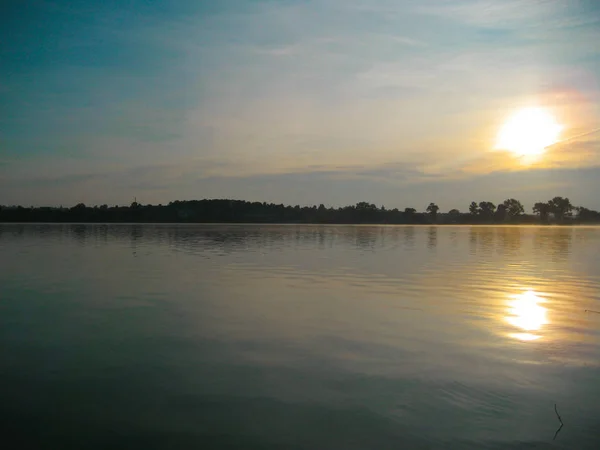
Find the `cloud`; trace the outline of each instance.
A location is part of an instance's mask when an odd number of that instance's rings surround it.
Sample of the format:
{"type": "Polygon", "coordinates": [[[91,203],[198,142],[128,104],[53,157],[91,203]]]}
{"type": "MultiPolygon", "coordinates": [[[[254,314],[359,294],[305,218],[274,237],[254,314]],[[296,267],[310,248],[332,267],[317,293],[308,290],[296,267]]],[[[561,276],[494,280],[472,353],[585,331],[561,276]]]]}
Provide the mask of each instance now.
{"type": "Polygon", "coordinates": [[[488,152],[498,127],[512,110],[536,102],[555,109],[572,129],[589,129],[599,118],[595,39],[597,17],[580,6],[564,9],[565,2],[499,1],[318,0],[313,2],[240,2],[183,3],[159,11],[151,5],[117,11],[105,6],[45,6],[46,22],[40,23],[33,15],[16,26],[31,27],[32,38],[15,37],[0,73],[0,104],[3,130],[1,156],[10,162],[2,181],[17,198],[74,197],[60,186],[83,186],[82,192],[96,199],[98,191],[116,201],[142,191],[161,199],[211,192],[245,193],[244,182],[255,187],[263,178],[293,199],[301,179],[316,180],[332,192],[331,181],[342,182],[348,192],[357,192],[351,183],[385,196],[388,189],[415,184],[461,181],[487,174],[596,164],[597,152],[591,140],[553,148],[542,165],[522,166],[508,155],[488,152]],[[36,42],[53,35],[44,54],[36,54],[36,42]],[[31,187],[17,193],[19,179],[31,187]],[[278,184],[286,176],[297,181],[278,184]]]}
{"type": "Polygon", "coordinates": [[[457,164],[454,169],[462,176],[480,175],[501,172],[517,172],[553,169],[573,169],[595,167],[600,167],[600,139],[591,138],[598,132],[591,132],[577,140],[566,141],[547,148],[545,153],[538,158],[521,157],[505,151],[491,151],[457,164]]]}
{"type": "Polygon", "coordinates": [[[107,174],[92,173],[88,174],[83,174],[65,175],[58,177],[40,177],[29,179],[27,180],[27,184],[31,187],[46,188],[50,188],[55,186],[68,187],[74,186],[80,188],[91,182],[107,178],[107,174]]]}
{"type": "Polygon", "coordinates": [[[427,1],[417,10],[424,14],[430,14],[463,22],[472,25],[496,28],[504,27],[515,28],[525,25],[530,26],[539,24],[545,19],[554,19],[558,16],[563,15],[569,10],[566,4],[563,0],[506,0],[502,1],[488,0],[459,0],[457,1],[427,1]]]}

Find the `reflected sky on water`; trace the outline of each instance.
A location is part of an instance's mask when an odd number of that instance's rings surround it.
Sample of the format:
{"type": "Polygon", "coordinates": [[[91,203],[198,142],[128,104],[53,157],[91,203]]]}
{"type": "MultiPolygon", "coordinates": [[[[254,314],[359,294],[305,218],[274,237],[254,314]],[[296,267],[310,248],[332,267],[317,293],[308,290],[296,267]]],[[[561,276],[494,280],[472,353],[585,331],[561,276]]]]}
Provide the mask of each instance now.
{"type": "Polygon", "coordinates": [[[240,445],[250,448],[316,448],[325,441],[328,448],[565,448],[597,449],[600,411],[600,316],[586,313],[585,309],[600,310],[600,228],[523,227],[455,227],[216,225],[0,225],[0,336],[5,356],[0,363],[0,382],[12,388],[3,396],[2,416],[12,417],[18,430],[38,429],[27,441],[32,445],[69,431],[76,422],[78,443],[96,439],[108,428],[150,446],[185,448],[209,441],[212,448],[240,445]],[[557,426],[554,406],[557,402],[566,424],[556,441],[551,441],[557,426]]]}

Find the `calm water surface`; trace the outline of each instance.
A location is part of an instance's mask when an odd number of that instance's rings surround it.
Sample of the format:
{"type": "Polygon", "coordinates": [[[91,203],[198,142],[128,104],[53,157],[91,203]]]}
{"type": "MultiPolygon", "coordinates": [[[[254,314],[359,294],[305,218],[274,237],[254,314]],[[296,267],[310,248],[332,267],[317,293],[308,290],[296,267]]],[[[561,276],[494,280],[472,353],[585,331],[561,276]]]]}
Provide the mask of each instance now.
{"type": "Polygon", "coordinates": [[[97,225],[0,225],[0,415],[2,438],[14,448],[267,449],[600,449],[600,315],[585,310],[600,310],[600,228],[471,227],[236,226],[97,225]],[[553,408],[555,403],[565,425],[553,441],[559,422],[553,408]]]}

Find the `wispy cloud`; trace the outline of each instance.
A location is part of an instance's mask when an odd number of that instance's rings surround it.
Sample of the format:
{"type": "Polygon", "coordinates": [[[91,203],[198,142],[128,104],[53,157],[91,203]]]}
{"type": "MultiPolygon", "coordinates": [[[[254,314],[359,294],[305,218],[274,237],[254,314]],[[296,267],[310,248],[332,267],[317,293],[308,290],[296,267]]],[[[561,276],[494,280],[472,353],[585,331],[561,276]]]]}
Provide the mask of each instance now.
{"type": "Polygon", "coordinates": [[[460,21],[477,26],[504,27],[516,28],[524,25],[529,26],[538,25],[542,20],[553,19],[565,15],[568,11],[568,4],[563,0],[506,0],[502,1],[488,0],[443,0],[441,1],[425,1],[417,10],[422,13],[436,15],[460,21]]]}
{"type": "MultiPolygon", "coordinates": [[[[85,7],[47,2],[39,12],[21,10],[7,30],[11,43],[0,54],[5,62],[0,69],[1,159],[9,163],[0,167],[5,191],[18,198],[35,198],[45,185],[44,197],[74,198],[66,187],[82,186],[82,192],[94,197],[91,187],[116,201],[141,190],[162,199],[204,191],[245,195],[244,182],[262,193],[258,180],[289,176],[296,180],[316,180],[332,189],[325,178],[343,180],[346,192],[355,192],[352,183],[377,193],[403,185],[456,181],[501,172],[544,170],[550,167],[578,167],[597,164],[596,141],[579,141],[551,149],[543,164],[524,167],[505,154],[490,153],[497,128],[513,109],[535,103],[553,109],[574,135],[600,121],[597,72],[600,56],[596,45],[598,10],[586,5],[563,1],[507,0],[412,1],[406,0],[330,0],[270,2],[235,1],[215,2],[182,2],[164,9],[136,2],[117,11],[98,2],[85,7]],[[18,184],[29,183],[29,189],[18,191],[18,184]],[[41,40],[47,43],[43,53],[38,48],[41,40]]],[[[297,188],[271,182],[292,199],[297,188]]]]}
{"type": "Polygon", "coordinates": [[[497,172],[505,172],[528,171],[544,169],[573,169],[595,167],[600,167],[600,139],[594,137],[598,130],[585,134],[573,139],[558,143],[546,149],[544,155],[535,159],[515,155],[505,151],[497,151],[485,153],[466,161],[455,169],[465,174],[487,174],[497,172]]]}

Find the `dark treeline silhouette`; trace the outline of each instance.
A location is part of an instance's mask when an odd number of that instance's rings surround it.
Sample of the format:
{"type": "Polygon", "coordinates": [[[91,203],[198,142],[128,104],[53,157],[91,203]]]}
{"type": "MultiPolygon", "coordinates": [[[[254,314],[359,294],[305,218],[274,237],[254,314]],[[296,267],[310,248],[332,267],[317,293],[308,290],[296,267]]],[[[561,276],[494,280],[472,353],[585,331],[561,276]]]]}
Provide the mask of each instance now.
{"type": "Polygon", "coordinates": [[[124,223],[294,223],[369,224],[533,224],[567,224],[600,223],[600,213],[584,207],[574,207],[568,198],[556,197],[548,201],[535,203],[532,215],[526,214],[521,201],[511,198],[498,205],[488,201],[472,202],[464,213],[455,208],[443,214],[437,204],[431,203],[425,208],[425,212],[417,212],[416,208],[388,209],[366,202],[360,202],[355,205],[336,208],[327,208],[322,204],[318,206],[297,206],[236,200],[209,200],[175,201],[165,205],[144,205],[134,202],[129,206],[112,206],[105,205],[89,207],[81,203],[71,208],[55,207],[38,207],[6,206],[0,207],[0,222],[124,223]]]}

